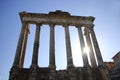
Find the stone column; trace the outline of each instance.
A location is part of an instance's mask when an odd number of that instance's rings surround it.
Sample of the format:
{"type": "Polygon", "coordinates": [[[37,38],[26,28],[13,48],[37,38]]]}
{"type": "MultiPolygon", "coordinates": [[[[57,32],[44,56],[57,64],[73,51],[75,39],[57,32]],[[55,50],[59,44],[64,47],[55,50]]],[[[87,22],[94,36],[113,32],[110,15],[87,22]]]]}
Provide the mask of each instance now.
{"type": "Polygon", "coordinates": [[[22,48],[23,42],[25,31],[26,26],[27,22],[23,22],[22,25],[22,26],[19,38],[17,46],[16,53],[14,61],[13,66],[19,66],[20,59],[22,48]]]}
{"type": "Polygon", "coordinates": [[[20,62],[19,64],[20,68],[23,68],[25,56],[26,49],[28,37],[29,32],[30,34],[29,27],[29,23],[26,27],[25,31],[23,44],[21,53],[20,62]]]}
{"type": "Polygon", "coordinates": [[[79,37],[80,41],[81,49],[83,59],[84,67],[84,71],[85,75],[84,73],[85,77],[84,78],[88,80],[92,80],[92,73],[91,69],[89,65],[88,58],[86,52],[84,51],[85,45],[84,39],[82,31],[81,26],[77,26],[78,30],[79,37]]]}
{"type": "Polygon", "coordinates": [[[93,51],[92,44],[89,33],[90,33],[89,30],[88,26],[87,28],[86,26],[84,30],[85,31],[85,35],[88,48],[89,48],[89,53],[88,51],[90,58],[90,60],[92,68],[98,67],[97,66],[94,53],[93,51]]]}
{"type": "Polygon", "coordinates": [[[89,25],[89,27],[92,39],[95,51],[98,63],[98,65],[99,73],[102,75],[98,76],[98,79],[103,80],[110,80],[109,77],[108,72],[103,62],[102,56],[100,51],[96,37],[93,27],[95,26],[93,25],[89,25]]]}
{"type": "Polygon", "coordinates": [[[55,63],[55,42],[54,33],[54,29],[55,25],[53,24],[48,25],[50,26],[50,52],[49,63],[49,67],[53,69],[55,69],[56,68],[55,63]]]}
{"type": "Polygon", "coordinates": [[[100,50],[98,44],[95,33],[93,29],[93,25],[90,25],[89,27],[92,39],[94,48],[95,50],[96,55],[98,63],[98,66],[102,66],[103,65],[103,61],[100,50]]]}
{"type": "Polygon", "coordinates": [[[78,33],[80,42],[81,48],[81,52],[82,54],[84,67],[88,67],[89,65],[89,64],[86,52],[84,51],[85,45],[85,44],[82,31],[81,26],[76,26],[78,29],[78,33]]]}
{"type": "Polygon", "coordinates": [[[69,26],[68,25],[64,25],[65,31],[65,35],[66,43],[66,47],[67,59],[67,68],[73,67],[73,62],[72,55],[71,46],[70,39],[69,30],[69,26]]]}
{"type": "Polygon", "coordinates": [[[38,55],[39,47],[39,43],[40,31],[40,27],[41,25],[40,24],[36,24],[36,30],[34,43],[33,53],[32,60],[32,66],[38,66],[38,55]]]}

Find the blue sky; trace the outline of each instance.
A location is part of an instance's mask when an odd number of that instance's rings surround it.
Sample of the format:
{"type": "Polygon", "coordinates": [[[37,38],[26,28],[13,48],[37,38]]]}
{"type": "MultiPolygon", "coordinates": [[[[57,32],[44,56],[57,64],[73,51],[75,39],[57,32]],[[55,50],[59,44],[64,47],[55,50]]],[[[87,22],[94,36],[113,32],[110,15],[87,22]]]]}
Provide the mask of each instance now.
{"type": "MultiPolygon", "coordinates": [[[[97,38],[99,45],[103,58],[104,61],[111,61],[111,59],[119,50],[120,52],[120,43],[119,45],[120,37],[120,0],[5,0],[1,0],[0,3],[0,11],[1,9],[0,16],[0,65],[0,80],[7,80],[9,76],[9,72],[13,62],[20,31],[22,25],[20,20],[19,13],[23,11],[37,13],[49,13],[49,11],[53,11],[57,10],[68,11],[71,15],[84,16],[93,16],[96,18],[94,23],[96,27],[94,27],[97,38]]],[[[66,56],[64,34],[64,28],[61,26],[56,26],[55,30],[56,50],[56,59],[57,69],[64,69],[66,65],[66,56]]],[[[47,67],[48,66],[49,44],[49,28],[47,25],[43,25],[41,31],[40,40],[39,59],[39,65],[44,67],[46,66],[47,67]]],[[[71,27],[70,28],[70,33],[72,49],[74,57],[74,65],[78,66],[82,66],[82,61],[78,59],[81,58],[79,47],[79,43],[77,46],[78,40],[78,35],[76,30],[78,29],[71,27]]],[[[30,66],[31,62],[32,53],[35,29],[35,25],[31,25],[30,32],[26,54],[25,63],[24,67],[28,68],[30,66]]]]}

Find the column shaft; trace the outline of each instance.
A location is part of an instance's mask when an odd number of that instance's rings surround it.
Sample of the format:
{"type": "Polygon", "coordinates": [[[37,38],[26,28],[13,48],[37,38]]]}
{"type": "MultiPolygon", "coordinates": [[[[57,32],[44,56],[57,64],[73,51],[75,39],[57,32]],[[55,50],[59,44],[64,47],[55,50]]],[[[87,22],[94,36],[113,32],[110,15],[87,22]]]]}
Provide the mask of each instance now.
{"type": "Polygon", "coordinates": [[[16,53],[14,61],[13,66],[19,66],[20,59],[22,48],[24,36],[26,26],[26,22],[24,22],[23,21],[21,30],[20,34],[17,46],[16,53]]]}
{"type": "Polygon", "coordinates": [[[98,66],[103,65],[103,61],[100,50],[98,44],[96,37],[94,32],[93,27],[88,28],[90,29],[90,31],[93,43],[96,55],[98,63],[98,66]]]}
{"type": "Polygon", "coordinates": [[[48,25],[50,26],[50,55],[49,60],[50,58],[49,63],[49,67],[51,68],[55,68],[56,67],[55,64],[55,44],[54,31],[54,26],[56,25],[53,24],[48,25]]]}
{"type": "Polygon", "coordinates": [[[36,30],[34,43],[33,53],[32,60],[32,65],[38,65],[38,55],[39,47],[39,43],[40,31],[40,24],[36,24],[36,30]]]}
{"type": "Polygon", "coordinates": [[[72,54],[71,47],[70,39],[69,30],[69,26],[65,25],[64,27],[65,29],[65,33],[66,45],[67,58],[67,66],[70,67],[68,66],[73,66],[73,64],[72,54]]]}
{"type": "Polygon", "coordinates": [[[84,66],[87,67],[89,66],[89,64],[86,52],[84,51],[85,45],[85,44],[82,31],[81,26],[77,26],[78,29],[79,41],[80,39],[81,51],[83,59],[84,66]]]}
{"type": "Polygon", "coordinates": [[[23,43],[21,54],[19,66],[21,67],[19,68],[23,68],[25,56],[26,49],[28,37],[29,31],[29,25],[27,25],[25,31],[23,43]]]}
{"type": "Polygon", "coordinates": [[[89,30],[86,26],[85,30],[85,34],[87,45],[89,49],[89,53],[88,51],[90,58],[90,60],[92,68],[98,67],[97,66],[94,53],[93,50],[92,44],[89,33],[89,30]]]}

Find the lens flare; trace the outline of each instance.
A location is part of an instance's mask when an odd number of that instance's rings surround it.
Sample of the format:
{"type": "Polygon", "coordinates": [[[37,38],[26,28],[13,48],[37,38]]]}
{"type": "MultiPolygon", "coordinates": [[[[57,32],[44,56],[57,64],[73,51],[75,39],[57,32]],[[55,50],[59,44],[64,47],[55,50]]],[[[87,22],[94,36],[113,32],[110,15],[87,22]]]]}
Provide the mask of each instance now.
{"type": "Polygon", "coordinates": [[[85,53],[89,53],[89,47],[87,45],[84,49],[84,51],[85,53]]]}

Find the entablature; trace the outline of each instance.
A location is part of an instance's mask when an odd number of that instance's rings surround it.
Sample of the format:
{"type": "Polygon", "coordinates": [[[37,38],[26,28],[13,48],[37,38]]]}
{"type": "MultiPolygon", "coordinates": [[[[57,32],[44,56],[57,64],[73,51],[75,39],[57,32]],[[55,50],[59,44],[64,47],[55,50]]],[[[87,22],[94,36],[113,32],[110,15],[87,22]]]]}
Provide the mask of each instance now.
{"type": "Polygon", "coordinates": [[[94,17],[90,16],[89,17],[83,16],[77,16],[69,15],[71,14],[67,12],[63,12],[58,10],[54,12],[49,12],[48,14],[38,13],[34,13],[24,12],[20,12],[20,17],[22,22],[26,21],[30,23],[30,24],[34,24],[38,23],[47,24],[54,23],[56,25],[63,25],[68,24],[70,26],[75,26],[82,25],[80,26],[90,25],[94,23],[92,22],[96,19],[94,17]]]}

